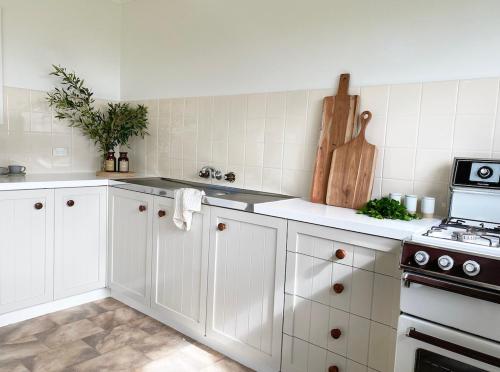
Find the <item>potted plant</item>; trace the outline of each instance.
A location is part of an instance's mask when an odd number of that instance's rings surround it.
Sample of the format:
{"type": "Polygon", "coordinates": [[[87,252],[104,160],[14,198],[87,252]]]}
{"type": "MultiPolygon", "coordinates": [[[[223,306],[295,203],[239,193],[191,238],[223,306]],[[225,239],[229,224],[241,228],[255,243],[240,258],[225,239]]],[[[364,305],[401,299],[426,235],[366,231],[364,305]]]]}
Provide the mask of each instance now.
{"type": "Polygon", "coordinates": [[[56,87],[53,91],[48,93],[47,99],[50,105],[55,111],[57,119],[66,119],[71,127],[79,128],[83,134],[92,140],[102,155],[104,165],[108,153],[113,152],[116,146],[128,146],[130,139],[135,136],[143,137],[148,134],[147,129],[148,124],[147,115],[147,108],[143,105],[132,105],[128,103],[108,103],[105,110],[100,110],[95,107],[95,101],[93,97],[93,92],[84,85],[84,80],[76,76],[74,72],[68,72],[64,67],[53,65],[53,70],[50,74],[61,79],[61,87],[56,87]]]}

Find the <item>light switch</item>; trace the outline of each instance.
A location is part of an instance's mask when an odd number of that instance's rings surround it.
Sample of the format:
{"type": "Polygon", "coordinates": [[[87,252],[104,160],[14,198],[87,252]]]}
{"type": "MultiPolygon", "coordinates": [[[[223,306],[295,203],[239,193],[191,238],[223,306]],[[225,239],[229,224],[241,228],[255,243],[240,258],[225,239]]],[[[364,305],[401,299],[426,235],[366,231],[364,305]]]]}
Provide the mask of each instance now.
{"type": "Polygon", "coordinates": [[[67,156],[68,154],[68,149],[64,147],[55,147],[57,148],[53,148],[53,156],[67,156]]]}

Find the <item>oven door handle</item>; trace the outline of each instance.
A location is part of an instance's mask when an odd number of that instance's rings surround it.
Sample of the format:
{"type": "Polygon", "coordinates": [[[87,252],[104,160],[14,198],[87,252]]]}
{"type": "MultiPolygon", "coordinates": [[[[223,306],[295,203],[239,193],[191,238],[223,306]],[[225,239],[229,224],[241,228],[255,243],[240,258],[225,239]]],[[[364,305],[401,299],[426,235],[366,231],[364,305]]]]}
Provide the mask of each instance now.
{"type": "Polygon", "coordinates": [[[448,281],[439,279],[433,277],[416,274],[408,272],[405,272],[402,277],[405,286],[408,287],[413,283],[419,284],[438,289],[482,300],[500,304],[500,293],[463,285],[448,281]]]}
{"type": "Polygon", "coordinates": [[[467,357],[493,366],[500,367],[500,358],[483,353],[460,345],[447,341],[441,339],[418,331],[414,328],[409,328],[406,335],[411,338],[437,347],[454,353],[462,355],[467,357]]]}

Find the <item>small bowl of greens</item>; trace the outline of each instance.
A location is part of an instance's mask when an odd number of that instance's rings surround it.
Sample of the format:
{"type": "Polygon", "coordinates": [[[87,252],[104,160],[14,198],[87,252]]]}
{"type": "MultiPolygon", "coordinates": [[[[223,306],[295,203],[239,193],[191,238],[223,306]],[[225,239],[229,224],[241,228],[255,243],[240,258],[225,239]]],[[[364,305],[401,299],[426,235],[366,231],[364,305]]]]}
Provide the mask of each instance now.
{"type": "Polygon", "coordinates": [[[365,206],[360,209],[357,213],[367,215],[374,218],[380,219],[384,219],[401,220],[408,221],[421,218],[415,213],[409,213],[406,207],[396,200],[385,197],[380,199],[374,199],[367,202],[365,206]]]}

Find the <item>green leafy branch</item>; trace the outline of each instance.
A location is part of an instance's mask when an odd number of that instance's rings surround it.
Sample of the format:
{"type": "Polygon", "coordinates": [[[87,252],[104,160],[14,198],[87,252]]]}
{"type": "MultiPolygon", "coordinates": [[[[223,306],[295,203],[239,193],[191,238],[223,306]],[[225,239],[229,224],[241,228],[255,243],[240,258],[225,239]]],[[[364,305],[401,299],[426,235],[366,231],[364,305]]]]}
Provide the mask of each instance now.
{"type": "Polygon", "coordinates": [[[69,126],[80,129],[84,135],[91,139],[103,155],[108,151],[114,149],[117,145],[127,146],[131,137],[138,136],[142,138],[148,134],[147,129],[148,124],[147,115],[147,108],[143,105],[132,106],[127,103],[108,103],[106,111],[101,111],[96,108],[93,92],[86,87],[84,80],[78,77],[75,73],[67,71],[64,67],[53,65],[53,71],[49,74],[60,78],[61,87],[56,87],[53,91],[48,93],[47,100],[56,113],[55,118],[62,120],[66,120],[69,126]]]}

